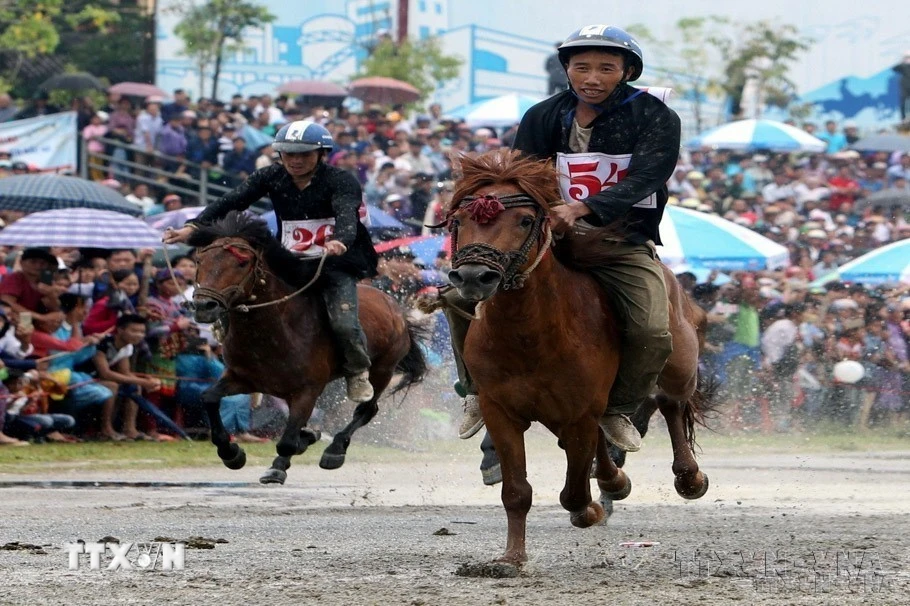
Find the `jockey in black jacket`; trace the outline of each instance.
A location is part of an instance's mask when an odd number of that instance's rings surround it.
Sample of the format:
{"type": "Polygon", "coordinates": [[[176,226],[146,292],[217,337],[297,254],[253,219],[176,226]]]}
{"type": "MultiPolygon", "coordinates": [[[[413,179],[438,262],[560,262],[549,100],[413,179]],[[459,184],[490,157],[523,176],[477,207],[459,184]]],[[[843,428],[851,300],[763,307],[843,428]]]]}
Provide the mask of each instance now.
{"type": "MultiPolygon", "coordinates": [[[[658,228],[668,197],[666,182],[676,167],[680,145],[680,120],[676,113],[655,96],[627,84],[639,78],[643,70],[642,52],[637,42],[624,30],[606,25],[588,25],[574,32],[559,47],[559,57],[569,79],[570,88],[531,107],[520,123],[513,148],[531,156],[555,162],[564,204],[550,208],[552,230],[557,233],[580,232],[608,224],[621,239],[600,244],[609,248],[610,263],[587,269],[610,295],[622,326],[620,368],[601,424],[610,442],[627,452],[639,449],[641,437],[628,417],[649,396],[672,349],[667,292],[660,266],[656,261],[655,244],[660,244],[658,228]]],[[[484,424],[470,377],[459,363],[460,385],[467,394],[460,437],[469,438],[484,424]]],[[[466,334],[465,320],[453,313],[447,313],[454,337],[466,334]]],[[[462,308],[464,303],[450,300],[458,294],[454,291],[445,294],[450,303],[462,308]]]]}
{"type": "Polygon", "coordinates": [[[271,147],[281,155],[282,162],[256,171],[242,184],[205,209],[197,218],[180,229],[166,232],[164,242],[171,243],[187,241],[196,224],[211,223],[226,216],[229,211],[242,211],[266,195],[271,199],[278,223],[279,237],[285,247],[305,258],[329,255],[324,271],[326,284],[322,291],[331,326],[344,357],[343,370],[347,380],[348,397],[356,402],[366,402],[374,396],[369,379],[370,360],[358,314],[357,281],[376,275],[377,256],[367,231],[358,218],[362,195],[360,184],[349,172],[325,164],[325,156],[334,146],[332,135],[322,126],[310,120],[291,122],[279,130],[271,147]]]}

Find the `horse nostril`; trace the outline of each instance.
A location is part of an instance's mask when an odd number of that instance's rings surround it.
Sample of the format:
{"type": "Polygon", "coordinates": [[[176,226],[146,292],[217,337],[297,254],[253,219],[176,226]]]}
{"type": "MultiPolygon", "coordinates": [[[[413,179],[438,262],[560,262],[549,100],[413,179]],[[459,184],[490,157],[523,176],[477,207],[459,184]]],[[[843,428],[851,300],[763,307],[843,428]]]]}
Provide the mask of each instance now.
{"type": "Polygon", "coordinates": [[[480,283],[486,286],[493,285],[497,283],[501,278],[499,272],[492,270],[488,270],[481,273],[477,278],[480,283]]]}
{"type": "Polygon", "coordinates": [[[458,270],[454,270],[449,272],[448,276],[450,281],[454,286],[458,287],[464,285],[464,279],[458,270]]]}
{"type": "Polygon", "coordinates": [[[200,301],[196,301],[195,306],[197,311],[213,311],[217,308],[218,304],[217,302],[211,299],[204,299],[200,301]]]}

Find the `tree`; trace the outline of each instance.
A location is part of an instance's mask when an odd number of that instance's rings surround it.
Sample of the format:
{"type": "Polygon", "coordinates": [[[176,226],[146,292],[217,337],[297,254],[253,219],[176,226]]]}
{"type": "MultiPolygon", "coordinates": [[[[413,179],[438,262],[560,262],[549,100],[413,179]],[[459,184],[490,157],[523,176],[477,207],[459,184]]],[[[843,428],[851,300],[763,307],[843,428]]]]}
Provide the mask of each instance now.
{"type": "Polygon", "coordinates": [[[456,56],[444,54],[437,39],[429,37],[413,42],[406,40],[397,45],[391,41],[384,41],[378,44],[371,55],[361,64],[357,77],[378,76],[385,76],[408,82],[421,92],[421,99],[425,98],[442,84],[457,77],[463,60],[456,56]]]}
{"type": "Polygon", "coordinates": [[[3,0],[0,4],[0,48],[4,57],[4,68],[0,74],[0,89],[10,88],[16,84],[25,61],[44,55],[52,55],[60,43],[62,30],[68,29],[105,35],[121,19],[116,12],[90,4],[67,2],[63,0],[3,0]]]}
{"type": "Polygon", "coordinates": [[[725,35],[712,35],[706,40],[721,52],[724,62],[722,87],[732,101],[732,115],[740,115],[745,101],[744,96],[748,83],[754,85],[754,102],[756,109],[756,117],[760,117],[762,105],[771,105],[786,108],[796,99],[796,86],[788,76],[789,69],[801,53],[809,49],[814,40],[800,34],[794,25],[762,20],[737,27],[725,35]]]}
{"type": "Polygon", "coordinates": [[[173,31],[184,43],[182,54],[192,59],[199,70],[200,86],[201,90],[205,72],[210,65],[214,65],[212,80],[211,97],[216,98],[222,63],[226,54],[240,51],[245,48],[243,37],[246,30],[253,28],[259,28],[274,21],[276,17],[265,7],[243,0],[207,0],[201,4],[197,4],[192,0],[185,0],[182,4],[176,5],[172,10],[182,18],[173,31]]]}

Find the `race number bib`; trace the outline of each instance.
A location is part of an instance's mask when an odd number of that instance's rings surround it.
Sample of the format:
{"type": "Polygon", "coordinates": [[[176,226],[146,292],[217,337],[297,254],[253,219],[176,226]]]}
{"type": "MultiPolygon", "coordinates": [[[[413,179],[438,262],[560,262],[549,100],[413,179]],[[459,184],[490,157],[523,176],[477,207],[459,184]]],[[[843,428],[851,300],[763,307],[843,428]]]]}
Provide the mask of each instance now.
{"type": "Polygon", "coordinates": [[[282,221],[281,241],[284,247],[297,255],[306,256],[321,256],[324,252],[325,243],[330,240],[334,232],[335,218],[318,219],[295,221],[282,221]]]}
{"type": "MultiPolygon", "coordinates": [[[[560,188],[564,201],[581,201],[613,186],[625,177],[631,160],[631,154],[613,155],[598,153],[557,153],[557,164],[560,188]]],[[[634,205],[635,208],[657,209],[657,194],[652,194],[634,205]]]]}

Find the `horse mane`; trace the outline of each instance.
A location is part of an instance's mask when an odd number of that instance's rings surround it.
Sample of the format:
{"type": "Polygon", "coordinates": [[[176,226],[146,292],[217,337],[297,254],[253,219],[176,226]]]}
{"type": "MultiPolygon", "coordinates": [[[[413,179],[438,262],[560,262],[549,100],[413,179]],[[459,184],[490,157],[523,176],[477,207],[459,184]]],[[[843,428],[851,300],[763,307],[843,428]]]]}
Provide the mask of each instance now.
{"type": "Polygon", "coordinates": [[[222,219],[209,224],[199,225],[189,238],[188,244],[196,248],[206,247],[221,238],[239,238],[244,240],[253,248],[260,251],[269,270],[280,279],[293,288],[301,287],[310,281],[315,275],[318,264],[305,262],[282,246],[279,240],[274,237],[265,221],[258,217],[243,212],[231,211],[222,219]]]}
{"type": "MultiPolygon", "coordinates": [[[[515,150],[501,149],[477,154],[465,154],[452,159],[462,176],[456,181],[456,186],[447,213],[454,211],[462,201],[481,188],[489,185],[511,184],[530,196],[546,211],[563,203],[562,194],[559,188],[558,172],[550,160],[538,160],[515,150]]],[[[597,239],[623,240],[625,231],[630,225],[626,219],[620,219],[589,234],[597,239]]]]}
{"type": "Polygon", "coordinates": [[[493,185],[510,184],[531,196],[546,211],[561,200],[556,170],[548,160],[538,160],[530,157],[522,156],[520,152],[506,149],[499,149],[478,154],[464,155],[456,159],[461,176],[457,181],[449,210],[453,209],[464,199],[483,187],[493,185]]]}

